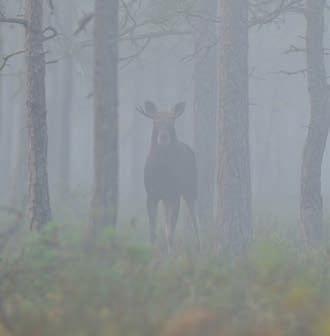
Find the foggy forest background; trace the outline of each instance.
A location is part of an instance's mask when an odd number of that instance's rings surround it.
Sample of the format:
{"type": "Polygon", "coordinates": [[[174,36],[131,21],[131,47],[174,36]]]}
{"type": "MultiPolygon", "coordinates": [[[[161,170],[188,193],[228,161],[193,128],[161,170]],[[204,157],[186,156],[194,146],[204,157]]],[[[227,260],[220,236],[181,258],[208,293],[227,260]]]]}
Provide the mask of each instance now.
{"type": "Polygon", "coordinates": [[[330,197],[329,106],[329,3],[324,0],[1,0],[0,5],[0,226],[0,278],[0,335],[210,335],[330,335],[328,222],[330,197]],[[185,114],[176,122],[177,138],[194,148],[198,170],[198,198],[196,206],[202,244],[198,251],[187,210],[182,203],[173,255],[165,252],[164,217],[161,210],[158,222],[158,243],[150,247],[143,172],[151,141],[152,123],[136,110],[150,100],[162,111],[170,111],[179,102],[186,102],[185,114]]]}

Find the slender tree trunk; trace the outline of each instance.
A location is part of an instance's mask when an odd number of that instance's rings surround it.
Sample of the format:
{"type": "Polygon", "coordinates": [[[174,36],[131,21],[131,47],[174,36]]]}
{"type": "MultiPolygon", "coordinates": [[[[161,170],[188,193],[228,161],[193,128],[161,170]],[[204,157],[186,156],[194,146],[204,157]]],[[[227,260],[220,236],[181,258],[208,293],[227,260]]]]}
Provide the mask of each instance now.
{"type": "Polygon", "coordinates": [[[47,116],[45,92],[45,55],[43,45],[43,0],[26,0],[26,19],[28,23],[26,31],[26,52],[27,72],[26,76],[27,84],[27,125],[28,159],[28,198],[29,210],[28,215],[32,229],[40,230],[51,220],[51,213],[49,195],[47,164],[47,147],[48,143],[47,132],[47,116]]]}
{"type": "Polygon", "coordinates": [[[308,242],[312,244],[322,239],[324,229],[323,224],[323,202],[321,192],[321,170],[323,157],[329,130],[329,88],[327,84],[323,42],[324,34],[324,12],[326,0],[308,0],[306,4],[306,17],[307,21],[306,40],[308,79],[308,87],[310,98],[310,111],[311,115],[308,129],[308,133],[304,148],[301,175],[301,198],[300,202],[301,216],[301,221],[303,229],[304,237],[308,242]]]}
{"type": "Polygon", "coordinates": [[[145,69],[143,62],[138,58],[134,71],[134,83],[132,88],[134,92],[131,93],[134,95],[133,118],[133,124],[131,132],[131,168],[130,177],[131,175],[130,188],[131,196],[130,200],[135,207],[135,210],[140,210],[144,205],[144,193],[143,176],[145,160],[148,146],[148,129],[146,129],[146,124],[144,118],[134,109],[139,105],[141,105],[141,100],[144,94],[145,81],[143,76],[145,69]]]}
{"type": "Polygon", "coordinates": [[[60,193],[60,170],[61,154],[60,152],[62,136],[61,131],[62,124],[61,123],[61,118],[63,113],[62,108],[63,108],[62,104],[63,98],[61,95],[64,84],[60,75],[60,70],[61,68],[59,64],[48,65],[46,76],[46,82],[47,92],[46,96],[47,106],[47,123],[52,126],[48,130],[48,173],[50,194],[54,196],[54,201],[57,203],[62,201],[60,193]]]}
{"type": "MultiPolygon", "coordinates": [[[[11,173],[12,161],[13,140],[14,118],[14,113],[7,108],[9,104],[8,93],[8,88],[14,83],[13,79],[7,79],[7,84],[5,87],[3,84],[3,72],[0,75],[0,146],[2,162],[0,168],[0,181],[2,190],[8,190],[10,186],[9,179],[11,173]]],[[[0,52],[2,56],[6,53],[5,46],[5,41],[3,38],[6,31],[1,24],[0,31],[1,34],[0,39],[0,52]]],[[[8,200],[9,202],[8,194],[4,193],[0,195],[1,202],[7,204],[8,200]]],[[[16,48],[16,42],[13,47],[16,48]]]]}
{"type": "Polygon", "coordinates": [[[203,18],[197,19],[194,31],[195,53],[196,53],[195,62],[194,84],[195,88],[194,101],[194,141],[196,156],[198,164],[198,210],[199,220],[205,224],[213,222],[214,206],[216,159],[216,123],[218,91],[217,84],[218,81],[217,66],[216,29],[216,25],[215,21],[217,10],[217,0],[202,0],[199,4],[199,12],[203,18]]]}
{"type": "Polygon", "coordinates": [[[63,66],[63,105],[61,111],[61,121],[60,158],[60,175],[59,188],[61,199],[68,197],[70,190],[70,171],[71,149],[71,119],[73,98],[74,84],[73,70],[74,66],[72,52],[72,45],[71,41],[72,37],[73,7],[73,3],[68,3],[66,6],[66,13],[64,14],[65,22],[64,22],[66,33],[69,39],[69,41],[66,46],[67,52],[66,58],[64,59],[63,66]]]}
{"type": "Polygon", "coordinates": [[[25,106],[26,96],[24,92],[20,98],[23,101],[20,104],[19,118],[18,125],[18,137],[16,155],[13,172],[12,178],[11,189],[11,204],[13,208],[20,209],[24,209],[26,201],[27,195],[27,148],[26,115],[26,111],[25,106]]]}
{"type": "Polygon", "coordinates": [[[118,195],[119,150],[118,149],[118,82],[118,25],[119,7],[118,0],[95,0],[94,56],[95,60],[94,69],[94,140],[94,194],[92,202],[91,218],[94,231],[109,225],[115,226],[117,221],[118,195]]]}
{"type": "MultiPolygon", "coordinates": [[[[8,107],[14,102],[7,99],[8,94],[10,91],[5,87],[2,95],[3,99],[2,103],[3,109],[3,130],[1,147],[1,151],[2,163],[0,168],[1,172],[1,186],[3,190],[9,190],[10,186],[10,181],[12,165],[12,155],[14,147],[14,116],[15,112],[12,110],[10,111],[8,107]]],[[[9,197],[8,193],[0,195],[4,199],[0,200],[6,204],[9,202],[9,197]]],[[[8,83],[12,81],[8,81],[8,83]]]]}
{"type": "Polygon", "coordinates": [[[249,116],[248,75],[248,2],[244,0],[220,0],[220,111],[218,121],[219,137],[218,158],[219,162],[218,181],[218,198],[217,219],[221,229],[221,247],[231,254],[242,253],[252,235],[251,200],[250,158],[249,141],[249,116]]]}
{"type": "MultiPolygon", "coordinates": [[[[3,79],[1,75],[0,77],[0,145],[1,145],[3,138],[2,140],[3,132],[3,79]]],[[[0,53],[2,56],[4,47],[3,36],[3,30],[0,24],[0,53]]]]}

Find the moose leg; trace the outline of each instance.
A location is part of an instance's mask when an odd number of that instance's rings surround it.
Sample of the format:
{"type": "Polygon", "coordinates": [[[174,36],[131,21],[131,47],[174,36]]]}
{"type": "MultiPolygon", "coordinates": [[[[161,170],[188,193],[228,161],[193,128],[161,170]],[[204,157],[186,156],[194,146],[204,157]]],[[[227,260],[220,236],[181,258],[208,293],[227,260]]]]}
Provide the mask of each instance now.
{"type": "Polygon", "coordinates": [[[188,209],[190,219],[192,222],[195,233],[197,240],[199,250],[200,250],[201,244],[200,239],[199,228],[196,215],[195,208],[195,201],[189,198],[185,198],[185,199],[188,209]]]}
{"type": "Polygon", "coordinates": [[[152,245],[154,245],[156,240],[156,226],[157,214],[158,204],[158,200],[153,199],[150,197],[148,197],[147,202],[147,206],[149,221],[150,237],[150,241],[152,245]]]}
{"type": "Polygon", "coordinates": [[[170,233],[169,238],[170,236],[170,242],[171,246],[173,246],[175,237],[175,233],[178,217],[180,205],[180,198],[178,198],[174,200],[173,199],[171,208],[172,208],[170,220],[170,233]]]}
{"type": "Polygon", "coordinates": [[[180,204],[180,198],[176,198],[174,199],[169,201],[165,201],[165,218],[166,224],[165,222],[166,237],[168,250],[169,254],[172,249],[174,244],[175,232],[178,216],[180,204]]]}
{"type": "Polygon", "coordinates": [[[170,253],[171,249],[170,232],[170,231],[171,211],[172,213],[171,204],[169,201],[164,201],[165,219],[165,231],[167,247],[167,252],[170,253]]]}

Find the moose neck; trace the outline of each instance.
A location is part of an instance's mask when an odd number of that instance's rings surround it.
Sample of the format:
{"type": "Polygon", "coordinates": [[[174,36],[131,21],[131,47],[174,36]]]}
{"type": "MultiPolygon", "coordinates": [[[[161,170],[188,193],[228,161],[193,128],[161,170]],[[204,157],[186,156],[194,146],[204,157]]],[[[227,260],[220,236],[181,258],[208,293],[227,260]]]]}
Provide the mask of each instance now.
{"type": "Polygon", "coordinates": [[[157,129],[153,128],[151,142],[151,147],[150,152],[153,153],[159,150],[161,150],[165,148],[170,148],[178,143],[178,141],[175,128],[172,129],[170,134],[171,136],[171,140],[169,144],[165,146],[158,144],[158,133],[157,129]]]}

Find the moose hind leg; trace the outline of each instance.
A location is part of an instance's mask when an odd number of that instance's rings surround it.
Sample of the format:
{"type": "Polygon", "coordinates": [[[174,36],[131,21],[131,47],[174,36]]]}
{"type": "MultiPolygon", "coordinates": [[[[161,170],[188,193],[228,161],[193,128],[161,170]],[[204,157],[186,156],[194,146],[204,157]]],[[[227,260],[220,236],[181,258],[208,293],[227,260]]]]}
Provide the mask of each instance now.
{"type": "Polygon", "coordinates": [[[175,237],[175,232],[177,224],[178,217],[180,206],[180,198],[177,198],[171,202],[170,224],[170,236],[169,234],[170,242],[171,246],[173,246],[175,237]]]}
{"type": "Polygon", "coordinates": [[[147,202],[147,207],[149,220],[150,240],[151,244],[154,245],[156,240],[156,228],[157,214],[158,204],[158,200],[153,199],[150,197],[148,197],[147,202]]]}
{"type": "Polygon", "coordinates": [[[180,204],[180,200],[181,199],[177,198],[172,200],[168,200],[164,202],[165,210],[165,228],[167,245],[168,253],[170,253],[173,247],[174,243],[175,236],[175,232],[178,216],[180,204]]]}
{"type": "Polygon", "coordinates": [[[198,249],[202,248],[201,247],[200,235],[195,208],[195,201],[190,199],[191,198],[185,198],[186,203],[188,208],[189,216],[190,220],[191,220],[196,237],[198,245],[198,249]]]}

